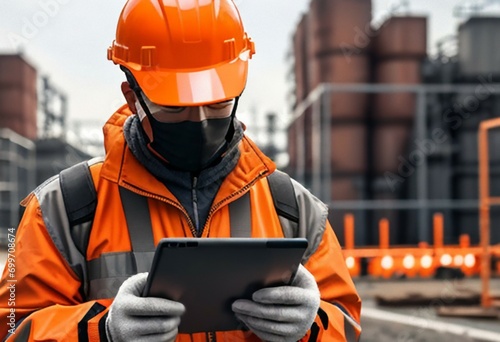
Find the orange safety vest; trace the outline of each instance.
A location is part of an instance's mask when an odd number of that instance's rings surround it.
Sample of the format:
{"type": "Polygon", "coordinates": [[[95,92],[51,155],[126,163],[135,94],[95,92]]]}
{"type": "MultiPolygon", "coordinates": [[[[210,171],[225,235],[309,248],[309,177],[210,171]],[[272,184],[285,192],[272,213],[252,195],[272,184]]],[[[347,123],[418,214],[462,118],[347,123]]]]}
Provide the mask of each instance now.
{"type": "MultiPolygon", "coordinates": [[[[122,126],[131,112],[124,106],[119,112],[112,116],[104,127],[106,155],[105,161],[90,165],[91,176],[97,193],[97,202],[93,223],[83,222],[71,228],[65,208],[58,176],[48,180],[25,199],[26,210],[19,225],[13,251],[14,269],[5,267],[0,286],[0,339],[12,333],[7,341],[38,341],[42,340],[65,341],[105,341],[105,321],[109,307],[117,290],[124,280],[136,273],[149,270],[150,262],[156,245],[162,237],[195,237],[195,229],[186,211],[168,189],[145,169],[132,155],[124,140],[122,126]],[[142,217],[128,217],[127,203],[143,206],[142,217]],[[135,225],[144,229],[129,229],[135,225]],[[127,197],[136,198],[129,203],[127,197]],[[14,291],[11,286],[15,279],[14,291]]],[[[308,238],[310,245],[302,263],[315,277],[321,293],[322,302],[315,322],[302,341],[355,341],[359,338],[360,300],[345,264],[338,241],[327,219],[327,207],[294,181],[300,216],[298,226],[291,231],[290,224],[279,218],[275,210],[266,176],[275,171],[275,165],[245,136],[239,146],[241,154],[237,166],[224,180],[215,198],[200,237],[230,237],[238,221],[251,222],[246,229],[251,237],[282,237],[291,235],[308,238]],[[241,197],[247,198],[249,220],[236,220],[240,214],[232,214],[231,207],[241,197]]],[[[197,333],[192,335],[179,334],[176,341],[259,341],[256,336],[247,331],[197,333]]]]}

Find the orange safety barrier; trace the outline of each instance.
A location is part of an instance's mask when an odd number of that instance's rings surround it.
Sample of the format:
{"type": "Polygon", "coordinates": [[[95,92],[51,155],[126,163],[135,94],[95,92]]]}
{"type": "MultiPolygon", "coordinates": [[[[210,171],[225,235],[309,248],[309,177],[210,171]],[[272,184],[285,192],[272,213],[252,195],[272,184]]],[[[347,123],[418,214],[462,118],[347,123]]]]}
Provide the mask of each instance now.
{"type": "Polygon", "coordinates": [[[400,267],[400,258],[395,258],[389,249],[390,243],[390,232],[389,234],[390,226],[388,219],[381,219],[379,222],[379,245],[378,249],[380,250],[382,254],[370,260],[368,266],[368,270],[369,274],[378,277],[389,278],[393,276],[397,271],[400,267]]]}
{"type": "Polygon", "coordinates": [[[379,223],[379,247],[356,248],[354,242],[354,234],[355,226],[354,217],[351,213],[345,216],[345,242],[344,255],[351,275],[355,277],[361,274],[360,259],[368,259],[368,275],[385,278],[403,275],[410,277],[420,276],[425,277],[433,276],[439,267],[451,267],[459,269],[467,276],[481,275],[482,289],[481,305],[485,308],[491,307],[495,298],[490,294],[491,263],[492,257],[495,257],[495,264],[493,268],[498,276],[500,273],[500,245],[490,245],[490,214],[491,206],[500,206],[500,197],[490,197],[489,158],[488,136],[491,129],[500,128],[500,118],[485,121],[480,124],[479,133],[479,210],[480,244],[476,246],[470,246],[470,238],[467,234],[459,236],[459,245],[444,245],[443,241],[444,227],[444,219],[442,213],[436,213],[433,218],[433,229],[434,243],[431,247],[423,241],[416,247],[390,246],[389,237],[389,221],[383,218],[379,223]]]}
{"type": "MultiPolygon", "coordinates": [[[[351,276],[356,277],[361,275],[361,259],[367,259],[368,263],[367,271],[369,276],[384,278],[399,277],[421,277],[426,278],[434,276],[440,267],[444,267],[460,269],[465,276],[471,276],[478,275],[480,271],[480,265],[479,260],[483,249],[479,246],[470,246],[470,236],[465,234],[460,236],[458,245],[444,245],[444,219],[442,213],[436,213],[433,218],[434,245],[430,245],[426,242],[420,242],[416,247],[398,246],[390,246],[390,222],[386,219],[381,219],[379,223],[379,245],[374,247],[356,248],[354,242],[354,234],[355,224],[353,214],[348,214],[344,217],[345,231],[345,237],[344,256],[351,276]]],[[[493,253],[500,256],[500,247],[491,249],[493,253]]]]}

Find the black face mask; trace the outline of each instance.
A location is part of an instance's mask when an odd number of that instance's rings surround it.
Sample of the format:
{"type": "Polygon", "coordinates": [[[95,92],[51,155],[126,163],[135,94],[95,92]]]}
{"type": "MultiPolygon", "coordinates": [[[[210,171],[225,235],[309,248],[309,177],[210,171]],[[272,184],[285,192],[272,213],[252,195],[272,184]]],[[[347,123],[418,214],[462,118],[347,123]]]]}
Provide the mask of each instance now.
{"type": "Polygon", "coordinates": [[[230,141],[234,134],[233,120],[238,107],[239,97],[235,97],[235,101],[230,117],[219,119],[209,119],[198,122],[187,121],[174,123],[166,123],[156,120],[150,112],[144,101],[139,87],[131,75],[126,72],[128,81],[135,93],[144,112],[149,119],[153,137],[153,141],[150,144],[151,148],[169,163],[173,167],[183,171],[198,172],[214,164],[225,152],[230,141]]]}
{"type": "Polygon", "coordinates": [[[174,123],[167,123],[159,122],[149,115],[153,138],[150,146],[173,167],[183,171],[197,172],[209,166],[217,160],[226,151],[228,143],[226,137],[232,123],[232,116],[221,119],[210,119],[199,122],[193,122],[189,121],[174,123]]]}

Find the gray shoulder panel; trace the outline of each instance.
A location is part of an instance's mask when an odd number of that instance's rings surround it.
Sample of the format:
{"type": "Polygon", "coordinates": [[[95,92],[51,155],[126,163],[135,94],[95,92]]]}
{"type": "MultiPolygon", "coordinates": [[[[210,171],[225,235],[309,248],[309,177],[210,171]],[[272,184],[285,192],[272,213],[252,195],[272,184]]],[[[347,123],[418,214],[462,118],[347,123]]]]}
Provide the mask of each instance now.
{"type": "MultiPolygon", "coordinates": [[[[81,281],[83,286],[82,290],[86,293],[88,280],[87,277],[86,252],[80,243],[74,244],[82,239],[88,243],[88,237],[86,237],[90,231],[92,223],[90,222],[71,227],[66,212],[65,204],[63,198],[58,175],[51,178],[35,189],[33,193],[37,198],[41,209],[43,221],[50,236],[54,244],[60,253],[81,281]]],[[[94,158],[88,162],[89,166],[97,163],[102,162],[103,158],[94,158]]]]}
{"type": "Polygon", "coordinates": [[[287,219],[280,217],[280,220],[285,236],[290,237],[304,237],[309,241],[309,245],[304,255],[303,262],[304,264],[317,249],[322,239],[328,217],[328,207],[299,183],[293,179],[291,179],[296,195],[299,212],[299,225],[294,227],[294,223],[287,219]]]}
{"type": "Polygon", "coordinates": [[[82,279],[85,273],[85,256],[81,254],[78,248],[75,244],[73,240],[69,223],[67,216],[58,176],[55,176],[34,191],[34,193],[38,200],[41,210],[44,223],[49,234],[58,250],[74,271],[79,278],[82,279]]]}

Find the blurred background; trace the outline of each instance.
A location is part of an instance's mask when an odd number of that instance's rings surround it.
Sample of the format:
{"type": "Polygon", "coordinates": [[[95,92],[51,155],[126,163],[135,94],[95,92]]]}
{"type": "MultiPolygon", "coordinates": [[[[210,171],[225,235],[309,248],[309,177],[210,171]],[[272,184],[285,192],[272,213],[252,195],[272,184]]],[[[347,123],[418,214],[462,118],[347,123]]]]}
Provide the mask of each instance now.
{"type": "MultiPolygon", "coordinates": [[[[282,168],[330,205],[332,220],[342,241],[344,213],[354,213],[356,221],[355,245],[372,245],[378,242],[377,226],[380,218],[387,217],[395,228],[390,231],[390,243],[413,244],[432,240],[432,217],[437,210],[445,215],[444,243],[457,243],[461,234],[468,234],[472,243],[478,243],[478,159],[477,130],[482,120],[498,116],[499,99],[493,88],[500,75],[500,55],[496,35],[500,28],[500,1],[390,1],[348,0],[273,2],[238,0],[238,4],[248,32],[252,33],[257,46],[257,53],[251,63],[248,84],[237,116],[248,126],[248,133],[282,168]]],[[[17,223],[17,204],[31,189],[63,168],[93,156],[103,154],[101,129],[106,120],[123,102],[119,87],[124,78],[122,72],[104,57],[113,36],[122,2],[76,4],[61,0],[41,0],[33,5],[8,0],[0,14],[0,126],[4,135],[2,149],[12,148],[11,159],[2,164],[1,228],[17,223]]],[[[500,192],[499,153],[492,150],[492,193],[500,192]]],[[[498,243],[500,232],[495,231],[491,239],[498,243]]],[[[498,212],[493,212],[493,223],[498,224],[498,212]]]]}
{"type": "MultiPolygon", "coordinates": [[[[294,1],[236,0],[247,30],[256,43],[257,53],[251,62],[248,84],[242,98],[238,116],[247,126],[247,133],[278,165],[329,205],[331,221],[343,247],[348,265],[360,288],[382,302],[371,286],[380,280],[393,281],[444,278],[474,280],[496,278],[499,274],[500,213],[493,200],[488,202],[488,242],[481,233],[481,194],[499,198],[500,187],[500,127],[491,126],[481,152],[479,142],[481,124],[500,117],[500,1],[438,1],[326,0],[294,1]],[[481,192],[480,159],[486,157],[487,183],[481,192]]],[[[19,221],[19,201],[38,185],[64,168],[103,153],[101,128],[105,121],[123,102],[119,84],[125,79],[117,67],[106,61],[106,50],[113,40],[116,21],[124,1],[98,2],[94,0],[78,3],[61,0],[20,1],[8,0],[2,4],[0,15],[0,238],[19,221]]],[[[470,286],[476,295],[472,302],[483,309],[493,307],[493,297],[476,283],[470,286]]],[[[446,340],[420,334],[421,340],[446,340]]],[[[500,334],[487,339],[482,334],[483,340],[500,341],[500,334]]]]}

